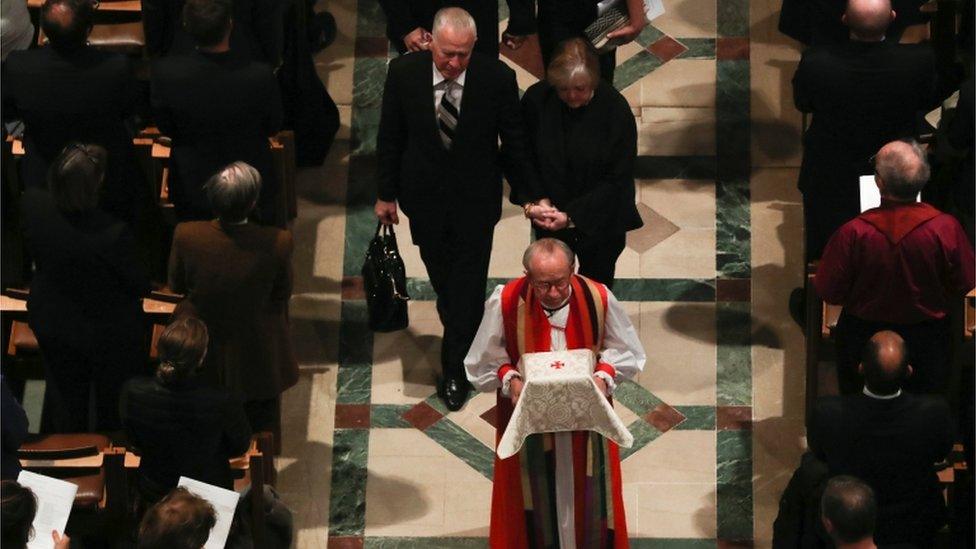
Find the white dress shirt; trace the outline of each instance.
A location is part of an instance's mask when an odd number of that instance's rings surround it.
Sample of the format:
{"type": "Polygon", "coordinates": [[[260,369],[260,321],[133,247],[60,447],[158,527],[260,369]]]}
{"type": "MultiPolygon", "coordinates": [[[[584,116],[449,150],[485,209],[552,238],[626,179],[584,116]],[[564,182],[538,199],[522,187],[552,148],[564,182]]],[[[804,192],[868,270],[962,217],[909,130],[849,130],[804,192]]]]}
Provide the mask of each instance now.
{"type": "MultiPolygon", "coordinates": [[[[433,72],[434,106],[435,118],[439,104],[444,94],[444,89],[440,84],[446,80],[434,64],[432,62],[433,72]]],[[[460,115],[464,84],[465,85],[466,69],[454,80],[455,84],[453,92],[452,102],[460,115]]]]}

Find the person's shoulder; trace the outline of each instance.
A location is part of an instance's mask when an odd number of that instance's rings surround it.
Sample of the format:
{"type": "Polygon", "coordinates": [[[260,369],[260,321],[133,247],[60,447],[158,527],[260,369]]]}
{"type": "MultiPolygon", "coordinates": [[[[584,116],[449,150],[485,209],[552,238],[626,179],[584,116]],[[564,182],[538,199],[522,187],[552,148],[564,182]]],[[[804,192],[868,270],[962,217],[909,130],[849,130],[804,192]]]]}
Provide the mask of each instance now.
{"type": "Polygon", "coordinates": [[[428,51],[420,51],[418,52],[411,52],[400,55],[390,61],[388,68],[389,74],[398,74],[405,71],[419,70],[422,66],[432,67],[432,54],[428,51]]]}
{"type": "Polygon", "coordinates": [[[600,99],[608,104],[614,111],[626,111],[629,116],[631,113],[631,108],[626,98],[611,84],[601,79],[595,93],[600,99]]]}
{"type": "Polygon", "coordinates": [[[211,221],[185,221],[177,224],[174,230],[173,237],[174,242],[183,242],[195,239],[205,235],[218,232],[211,221]]]}
{"type": "Polygon", "coordinates": [[[158,388],[158,383],[153,377],[145,376],[139,376],[128,379],[124,383],[120,392],[125,395],[140,395],[154,393],[158,388]]]}
{"type": "Polygon", "coordinates": [[[906,392],[903,395],[907,404],[911,406],[917,414],[932,418],[936,418],[949,417],[950,411],[947,401],[942,396],[926,394],[914,394],[906,392]]]}
{"type": "Polygon", "coordinates": [[[812,414],[813,417],[822,421],[830,421],[840,416],[842,410],[856,404],[854,400],[838,395],[831,395],[818,398],[815,403],[812,414]]]}
{"type": "Polygon", "coordinates": [[[523,101],[530,101],[534,103],[542,103],[552,94],[554,90],[550,84],[545,80],[543,79],[530,86],[525,92],[522,97],[523,101]]]}
{"type": "Polygon", "coordinates": [[[25,50],[15,50],[9,54],[3,63],[5,71],[9,73],[21,71],[42,62],[48,55],[47,48],[36,48],[25,50]]]}

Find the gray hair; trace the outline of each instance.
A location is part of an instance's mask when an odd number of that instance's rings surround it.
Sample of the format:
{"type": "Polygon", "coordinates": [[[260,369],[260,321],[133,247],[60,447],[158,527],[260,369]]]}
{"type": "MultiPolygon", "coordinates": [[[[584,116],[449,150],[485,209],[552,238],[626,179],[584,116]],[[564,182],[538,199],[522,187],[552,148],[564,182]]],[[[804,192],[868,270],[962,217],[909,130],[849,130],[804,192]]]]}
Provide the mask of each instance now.
{"type": "Polygon", "coordinates": [[[432,27],[432,34],[436,35],[438,31],[444,28],[449,27],[457,31],[465,30],[469,30],[477,40],[477,28],[474,18],[464,9],[457,7],[446,7],[437,11],[434,17],[432,27]]]}
{"type": "Polygon", "coordinates": [[[560,43],[557,47],[547,68],[546,77],[549,84],[555,87],[569,86],[575,78],[581,75],[587,78],[592,88],[596,88],[599,82],[600,74],[599,61],[595,51],[588,41],[578,38],[573,38],[560,43]]]}
{"type": "Polygon", "coordinates": [[[560,240],[553,238],[542,238],[531,243],[525,251],[523,255],[522,263],[526,272],[530,271],[530,265],[536,254],[541,252],[547,255],[551,255],[557,250],[561,251],[567,259],[571,270],[575,263],[575,254],[567,244],[560,240]]]}
{"type": "Polygon", "coordinates": [[[255,168],[244,162],[238,161],[229,165],[210,178],[205,185],[205,189],[212,208],[217,217],[226,222],[239,222],[245,220],[256,204],[261,190],[262,183],[260,174],[255,168]]]}
{"type": "Polygon", "coordinates": [[[890,143],[881,148],[875,159],[875,170],[879,177],[884,181],[886,192],[896,199],[913,201],[928,181],[930,176],[930,169],[925,152],[915,140],[905,140],[890,143]]]}

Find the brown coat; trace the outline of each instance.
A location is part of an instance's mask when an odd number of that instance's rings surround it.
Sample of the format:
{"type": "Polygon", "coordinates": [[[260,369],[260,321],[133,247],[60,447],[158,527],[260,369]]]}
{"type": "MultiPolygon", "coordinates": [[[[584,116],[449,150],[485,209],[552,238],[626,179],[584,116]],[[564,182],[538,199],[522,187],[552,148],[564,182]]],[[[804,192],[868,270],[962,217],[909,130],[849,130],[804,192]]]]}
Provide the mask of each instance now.
{"type": "Polygon", "coordinates": [[[186,294],[186,298],[176,309],[175,315],[196,315],[209,327],[210,343],[205,365],[205,377],[217,382],[245,401],[274,398],[297,382],[298,371],[289,336],[286,308],[292,289],[291,258],[293,244],[290,232],[251,224],[226,225],[214,220],[182,223],[175,228],[169,267],[169,284],[174,291],[186,294]]]}

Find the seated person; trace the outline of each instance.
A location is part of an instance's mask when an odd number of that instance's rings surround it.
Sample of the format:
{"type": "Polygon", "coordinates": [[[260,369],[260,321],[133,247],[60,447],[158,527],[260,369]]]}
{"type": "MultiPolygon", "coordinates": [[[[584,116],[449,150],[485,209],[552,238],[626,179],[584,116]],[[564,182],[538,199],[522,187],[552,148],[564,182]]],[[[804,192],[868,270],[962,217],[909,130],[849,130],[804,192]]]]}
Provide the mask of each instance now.
{"type": "Polygon", "coordinates": [[[292,287],[291,258],[293,244],[291,234],[281,229],[260,226],[245,222],[260,194],[262,184],[260,175],[254,168],[242,162],[236,162],[218,172],[207,184],[207,194],[219,219],[182,223],[175,228],[169,267],[170,288],[187,296],[176,308],[174,316],[190,315],[202,319],[210,331],[210,343],[203,374],[209,382],[222,385],[243,402],[252,431],[272,431],[279,441],[280,393],[297,382],[298,371],[288,332],[286,310],[292,287]]]}
{"type": "Polygon", "coordinates": [[[945,390],[949,373],[950,330],[948,312],[975,285],[973,249],[958,221],[951,216],[915,199],[928,180],[930,171],[924,151],[914,142],[893,141],[881,148],[875,159],[875,180],[881,195],[881,206],[867,211],[842,226],[831,238],[825,250],[814,281],[817,291],[826,302],[844,306],[836,327],[838,379],[842,395],[859,393],[862,386],[855,370],[865,342],[879,330],[893,330],[905,340],[915,375],[906,385],[909,390],[917,392],[941,392],[945,390]]]}
{"type": "Polygon", "coordinates": [[[127,56],[96,49],[86,44],[93,25],[95,3],[90,0],[47,0],[41,8],[41,25],[49,43],[45,47],[10,53],[3,65],[3,112],[5,118],[22,117],[25,123],[22,175],[26,187],[46,188],[48,167],[65,146],[73,142],[98,144],[107,150],[108,162],[100,205],[104,211],[130,224],[141,234],[153,211],[154,204],[144,174],[139,166],[125,121],[133,112],[137,96],[132,64],[127,56]]]}
{"type": "Polygon", "coordinates": [[[61,433],[120,430],[118,397],[122,384],[129,378],[138,374],[146,359],[141,297],[149,293],[149,279],[139,260],[134,238],[126,225],[97,207],[106,171],[107,151],[98,145],[77,144],[67,147],[52,163],[48,178],[50,193],[30,187],[23,194],[22,202],[25,242],[35,265],[35,273],[27,303],[28,319],[44,358],[48,396],[54,404],[54,430],[61,433]],[[95,393],[95,418],[89,416],[91,386],[95,393]]]}
{"type": "Polygon", "coordinates": [[[910,394],[901,388],[912,372],[905,343],[894,331],[876,333],[866,345],[860,370],[865,380],[863,392],[855,395],[823,397],[819,399],[808,422],[807,435],[810,451],[828,466],[830,476],[851,475],[864,480],[876,493],[878,508],[876,539],[878,543],[911,543],[921,547],[930,547],[935,534],[945,521],[945,504],[934,464],[943,460],[952,447],[954,432],[948,406],[942,397],[910,394]]]}
{"type": "Polygon", "coordinates": [[[140,523],[138,536],[137,549],[201,549],[205,544],[216,521],[216,512],[210,503],[181,487],[177,487],[151,508],[147,512],[140,523]]]}
{"type": "Polygon", "coordinates": [[[207,328],[201,321],[193,318],[180,318],[165,328],[157,343],[159,365],[155,377],[134,378],[124,386],[121,402],[121,412],[127,436],[141,454],[138,485],[140,495],[145,503],[155,502],[177,485],[180,475],[223,488],[233,489],[233,478],[228,459],[245,453],[249,445],[251,433],[241,404],[222,389],[203,385],[197,376],[205,356],[208,342],[207,328]]]}
{"type": "Polygon", "coordinates": [[[262,176],[263,187],[256,210],[258,219],[265,224],[283,224],[283,220],[275,219],[276,196],[279,189],[268,138],[278,131],[282,122],[282,105],[277,81],[269,66],[235,56],[230,48],[232,6],[228,0],[187,0],[183,9],[183,26],[193,39],[197,47],[184,55],[168,56],[153,63],[151,102],[160,131],[172,139],[169,179],[170,196],[180,220],[210,220],[213,213],[203,186],[211,176],[232,162],[243,161],[255,167],[262,176]]]}
{"type": "MultiPolygon", "coordinates": [[[[38,502],[33,492],[28,488],[13,480],[5,480],[0,483],[0,545],[5,548],[20,549],[25,549],[34,536],[32,524],[37,511],[38,502]]],[[[54,549],[68,549],[71,539],[66,535],[61,535],[54,529],[51,533],[54,549]]]]}
{"type": "Polygon", "coordinates": [[[873,537],[876,522],[877,504],[871,487],[854,477],[842,475],[829,479],[821,499],[820,512],[823,525],[837,549],[875,549],[873,537]]]}

